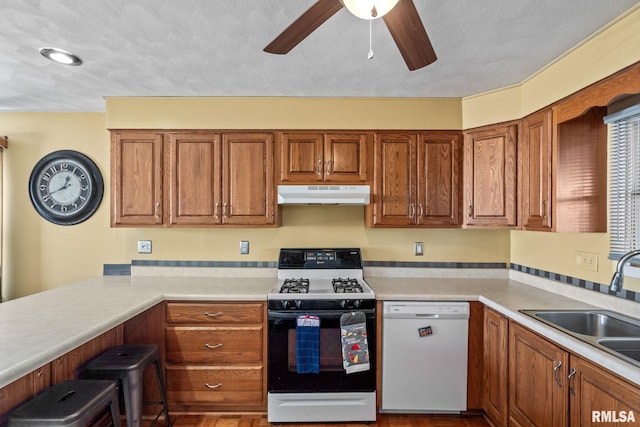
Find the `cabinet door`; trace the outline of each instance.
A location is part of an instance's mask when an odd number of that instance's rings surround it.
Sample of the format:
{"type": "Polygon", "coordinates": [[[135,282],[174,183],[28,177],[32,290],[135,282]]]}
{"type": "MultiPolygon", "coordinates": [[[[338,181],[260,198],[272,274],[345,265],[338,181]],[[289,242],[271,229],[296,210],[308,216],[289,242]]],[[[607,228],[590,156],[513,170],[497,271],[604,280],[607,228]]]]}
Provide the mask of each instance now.
{"type": "Polygon", "coordinates": [[[523,122],[522,155],[522,188],[523,210],[523,228],[527,230],[550,231],[552,226],[551,219],[551,206],[552,194],[551,177],[552,155],[552,110],[546,110],[526,118],[523,122]]]}
{"type": "Polygon", "coordinates": [[[520,426],[561,427],[568,425],[568,392],[567,381],[569,357],[567,352],[518,324],[511,322],[509,328],[509,411],[510,425],[520,426]]]}
{"type": "Polygon", "coordinates": [[[406,226],[415,224],[416,200],[416,189],[415,172],[417,135],[408,133],[379,133],[375,135],[374,148],[374,186],[372,206],[373,213],[372,226],[406,226]]]}
{"type": "Polygon", "coordinates": [[[50,386],[50,364],[47,364],[14,381],[5,386],[0,388],[0,425],[3,425],[7,421],[11,411],[23,403],[32,398],[42,391],[50,386]]]}
{"type": "Polygon", "coordinates": [[[251,225],[258,225],[275,224],[275,193],[273,173],[273,135],[269,133],[229,133],[223,135],[223,146],[222,163],[223,171],[222,180],[223,196],[222,219],[223,224],[251,225]]]}
{"type": "Polygon", "coordinates": [[[111,222],[111,226],[126,225],[163,225],[163,134],[159,133],[139,132],[113,132],[111,136],[111,222]]]}
{"type": "Polygon", "coordinates": [[[570,380],[570,411],[571,427],[597,425],[636,425],[640,422],[640,389],[575,356],[571,356],[571,368],[576,370],[570,380]]]}
{"type": "Polygon", "coordinates": [[[417,197],[417,209],[416,216],[418,224],[442,227],[454,227],[460,225],[460,212],[461,194],[460,181],[462,161],[461,152],[461,134],[449,132],[431,132],[418,135],[417,197]]]}
{"type": "Polygon", "coordinates": [[[51,363],[51,380],[54,385],[63,381],[78,378],[80,373],[81,367],[88,361],[109,348],[118,345],[122,343],[122,327],[116,327],[95,338],[59,357],[51,363]]]}
{"type": "Polygon", "coordinates": [[[323,180],[324,146],[322,133],[303,133],[285,133],[281,134],[280,149],[280,182],[315,182],[323,180]]]}
{"type": "Polygon", "coordinates": [[[508,421],[508,319],[497,312],[485,307],[484,314],[484,341],[483,364],[483,408],[490,419],[497,427],[507,427],[508,421]]]}
{"type": "Polygon", "coordinates": [[[466,133],[464,144],[464,185],[465,189],[464,198],[464,225],[468,227],[509,227],[517,225],[517,195],[516,191],[517,169],[517,124],[487,127],[466,133]]]}
{"type": "Polygon", "coordinates": [[[221,172],[220,135],[213,133],[192,133],[174,133],[170,135],[169,149],[170,153],[170,213],[169,224],[184,225],[202,225],[219,224],[221,220],[221,172]]]}
{"type": "Polygon", "coordinates": [[[367,151],[369,138],[367,134],[359,133],[329,133],[325,135],[324,152],[325,156],[324,179],[329,182],[338,182],[363,183],[367,181],[368,177],[368,158],[367,151]]]}

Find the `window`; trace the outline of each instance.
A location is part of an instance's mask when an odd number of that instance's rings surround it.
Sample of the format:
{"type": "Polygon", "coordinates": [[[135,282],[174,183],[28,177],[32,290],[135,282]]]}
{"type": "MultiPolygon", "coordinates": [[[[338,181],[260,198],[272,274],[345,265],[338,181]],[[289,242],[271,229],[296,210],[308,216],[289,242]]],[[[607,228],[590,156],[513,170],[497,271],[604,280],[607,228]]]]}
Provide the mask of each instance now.
{"type": "Polygon", "coordinates": [[[609,230],[611,237],[609,259],[618,259],[624,254],[632,250],[640,249],[640,107],[640,103],[604,117],[605,123],[609,124],[610,158],[609,209],[609,230]]]}

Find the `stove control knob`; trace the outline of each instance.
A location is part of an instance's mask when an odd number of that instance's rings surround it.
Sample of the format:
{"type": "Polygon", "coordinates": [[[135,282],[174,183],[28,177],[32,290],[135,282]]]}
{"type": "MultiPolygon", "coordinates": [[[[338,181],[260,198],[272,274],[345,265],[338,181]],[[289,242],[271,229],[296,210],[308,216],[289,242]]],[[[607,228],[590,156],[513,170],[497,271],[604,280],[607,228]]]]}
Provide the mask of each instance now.
{"type": "Polygon", "coordinates": [[[347,300],[341,300],[339,304],[342,309],[348,308],[347,307],[347,300]]]}
{"type": "Polygon", "coordinates": [[[297,309],[301,309],[303,304],[301,300],[296,300],[295,303],[295,305],[297,309]]]}
{"type": "Polygon", "coordinates": [[[286,310],[288,308],[290,301],[288,300],[281,300],[282,308],[286,310]]]}
{"type": "Polygon", "coordinates": [[[353,307],[355,308],[359,308],[361,306],[361,302],[363,301],[360,300],[354,300],[353,303],[353,307]]]}

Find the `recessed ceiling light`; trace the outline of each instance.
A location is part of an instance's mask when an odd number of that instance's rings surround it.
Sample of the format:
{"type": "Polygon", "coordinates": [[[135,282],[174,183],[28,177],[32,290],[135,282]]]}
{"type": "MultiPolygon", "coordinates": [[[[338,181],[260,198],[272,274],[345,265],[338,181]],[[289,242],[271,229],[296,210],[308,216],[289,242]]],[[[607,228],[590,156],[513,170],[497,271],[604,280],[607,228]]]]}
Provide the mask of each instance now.
{"type": "Polygon", "coordinates": [[[43,48],[40,48],[39,51],[41,55],[50,60],[62,64],[67,65],[78,66],[82,64],[82,60],[77,56],[69,52],[60,49],[54,48],[47,47],[43,48]]]}

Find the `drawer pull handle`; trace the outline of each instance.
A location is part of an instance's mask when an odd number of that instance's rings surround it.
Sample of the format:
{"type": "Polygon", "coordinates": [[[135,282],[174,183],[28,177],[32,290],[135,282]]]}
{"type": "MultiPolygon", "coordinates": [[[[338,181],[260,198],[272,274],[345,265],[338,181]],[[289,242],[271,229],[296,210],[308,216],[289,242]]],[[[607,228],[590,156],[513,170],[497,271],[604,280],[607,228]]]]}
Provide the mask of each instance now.
{"type": "Polygon", "coordinates": [[[207,383],[205,383],[205,386],[209,389],[216,389],[221,387],[222,385],[222,383],[219,383],[215,385],[211,385],[207,383]]]}
{"type": "Polygon", "coordinates": [[[214,313],[205,312],[204,315],[208,317],[218,317],[222,315],[224,313],[220,312],[214,313]]]}
{"type": "Polygon", "coordinates": [[[224,345],[221,343],[213,345],[211,345],[207,343],[205,343],[204,346],[209,349],[216,349],[221,347],[224,345]]]}

